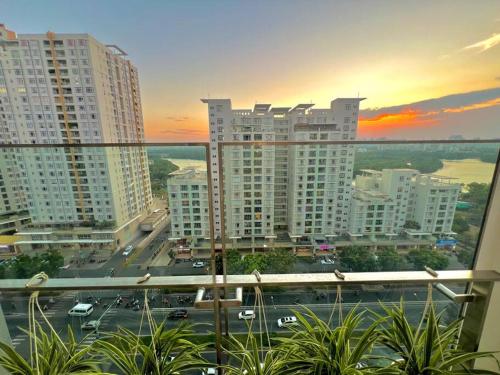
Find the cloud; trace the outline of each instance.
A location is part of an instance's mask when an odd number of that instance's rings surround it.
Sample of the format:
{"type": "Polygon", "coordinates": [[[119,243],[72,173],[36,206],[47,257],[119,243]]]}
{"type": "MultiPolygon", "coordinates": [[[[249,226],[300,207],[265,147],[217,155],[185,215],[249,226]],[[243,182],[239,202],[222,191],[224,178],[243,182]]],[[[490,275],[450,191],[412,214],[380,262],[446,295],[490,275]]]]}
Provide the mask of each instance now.
{"type": "Polygon", "coordinates": [[[479,53],[481,53],[496,46],[498,44],[500,44],[500,34],[494,34],[488,38],[467,46],[462,49],[465,50],[475,50],[479,53]]]}
{"type": "Polygon", "coordinates": [[[360,136],[378,137],[383,136],[395,137],[408,136],[423,138],[429,136],[437,137],[449,134],[455,134],[459,131],[463,131],[465,135],[472,137],[481,135],[489,138],[499,136],[498,120],[500,113],[500,88],[489,89],[452,95],[396,106],[362,110],[359,117],[360,131],[360,136]]]}
{"type": "Polygon", "coordinates": [[[492,99],[484,102],[476,103],[469,105],[453,108],[447,108],[443,109],[443,112],[448,113],[458,113],[466,111],[474,110],[500,105],[500,97],[498,98],[492,99]]]}
{"type": "Polygon", "coordinates": [[[166,116],[168,117],[164,117],[168,120],[178,122],[183,122],[189,120],[189,117],[185,116],[166,116]]]}
{"type": "Polygon", "coordinates": [[[160,130],[159,133],[167,135],[167,134],[174,135],[184,135],[188,134],[193,135],[206,135],[207,131],[199,129],[163,129],[165,130],[160,130]]]}
{"type": "Polygon", "coordinates": [[[378,125],[382,124],[387,125],[395,124],[400,125],[404,124],[411,125],[422,125],[435,123],[433,116],[439,112],[433,111],[426,112],[415,108],[407,107],[398,112],[394,113],[387,111],[383,111],[371,117],[360,114],[359,119],[361,125],[378,125]]]}

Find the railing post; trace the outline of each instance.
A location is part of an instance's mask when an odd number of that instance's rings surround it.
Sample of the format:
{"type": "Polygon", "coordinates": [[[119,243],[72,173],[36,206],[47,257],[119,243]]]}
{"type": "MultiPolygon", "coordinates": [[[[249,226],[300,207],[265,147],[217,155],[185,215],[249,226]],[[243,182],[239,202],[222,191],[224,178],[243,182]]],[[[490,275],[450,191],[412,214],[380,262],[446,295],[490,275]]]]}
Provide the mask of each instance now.
{"type": "Polygon", "coordinates": [[[215,286],[213,291],[214,295],[214,305],[213,303],[215,326],[215,336],[216,340],[215,344],[216,350],[216,359],[217,365],[222,365],[222,336],[220,304],[220,289],[216,286],[217,276],[215,241],[215,234],[213,212],[213,204],[212,193],[213,189],[212,184],[212,178],[211,161],[209,144],[205,144],[205,156],[207,167],[207,181],[209,213],[209,224],[211,248],[211,264],[212,282],[215,286]]]}
{"type": "MultiPolygon", "coordinates": [[[[12,342],[10,334],[6,320],[4,315],[2,307],[0,303],[0,341],[5,343],[9,343],[12,347],[12,342]]],[[[0,366],[0,375],[8,374],[8,371],[4,369],[4,368],[0,366]]]]}
{"type": "MultiPolygon", "coordinates": [[[[478,301],[468,306],[465,314],[464,327],[471,325],[471,329],[477,328],[474,349],[478,351],[487,351],[494,352],[497,360],[500,360],[500,336],[498,330],[498,320],[500,316],[500,282],[492,282],[490,283],[473,283],[472,288],[472,292],[479,288],[482,292],[487,292],[487,298],[483,301],[478,301]],[[482,311],[478,310],[482,307],[482,311]]],[[[498,236],[500,225],[500,151],[499,151],[488,202],[483,221],[477,246],[473,268],[475,270],[481,270],[492,269],[500,272],[498,249],[498,236]]],[[[486,358],[475,361],[475,367],[487,370],[498,371],[496,362],[491,359],[486,358]]],[[[468,333],[466,330],[464,340],[468,339],[468,333]]]]}

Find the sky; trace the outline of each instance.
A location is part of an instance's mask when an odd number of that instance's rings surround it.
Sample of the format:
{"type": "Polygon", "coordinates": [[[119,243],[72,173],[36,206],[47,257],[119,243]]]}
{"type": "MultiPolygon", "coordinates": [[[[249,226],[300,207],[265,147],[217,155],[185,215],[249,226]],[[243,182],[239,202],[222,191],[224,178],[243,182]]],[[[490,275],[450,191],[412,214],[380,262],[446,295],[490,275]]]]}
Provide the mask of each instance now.
{"type": "Polygon", "coordinates": [[[358,0],[354,1],[276,0],[228,1],[104,0],[67,1],[53,0],[0,0],[0,22],[19,34],[51,31],[65,33],[89,33],[102,43],[119,45],[139,69],[146,136],[148,141],[205,141],[208,137],[207,107],[199,98],[232,98],[233,108],[252,108],[255,103],[271,103],[276,106],[293,106],[299,103],[315,103],[316,107],[327,107],[333,98],[360,96],[368,98],[362,102],[358,134],[360,138],[445,139],[452,135],[461,135],[467,138],[500,138],[500,1],[425,0],[411,1],[358,0]]]}

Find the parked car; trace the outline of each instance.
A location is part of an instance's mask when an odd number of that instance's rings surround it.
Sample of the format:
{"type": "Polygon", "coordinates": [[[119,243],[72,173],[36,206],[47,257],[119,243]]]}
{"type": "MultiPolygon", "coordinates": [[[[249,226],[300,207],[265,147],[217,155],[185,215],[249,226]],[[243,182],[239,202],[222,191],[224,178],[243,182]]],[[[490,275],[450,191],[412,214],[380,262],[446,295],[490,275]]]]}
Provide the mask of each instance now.
{"type": "Polygon", "coordinates": [[[277,320],[277,323],[279,328],[283,328],[291,326],[296,326],[297,324],[297,320],[295,316],[286,316],[288,317],[283,317],[277,320]]]}
{"type": "Polygon", "coordinates": [[[188,318],[188,314],[187,310],[183,309],[178,309],[173,311],[172,311],[168,314],[167,318],[173,320],[183,319],[187,319],[188,318]]]}
{"type": "Polygon", "coordinates": [[[334,265],[335,263],[336,262],[332,259],[328,258],[324,258],[320,260],[320,263],[323,265],[334,265]]]}
{"type": "Polygon", "coordinates": [[[198,262],[194,262],[192,266],[194,268],[203,268],[204,266],[204,262],[200,261],[196,261],[198,262]]]}
{"type": "Polygon", "coordinates": [[[256,315],[255,314],[254,310],[247,310],[239,312],[238,317],[239,320],[247,320],[254,319],[256,315]]]}
{"type": "Polygon", "coordinates": [[[84,330],[97,330],[99,327],[101,322],[99,321],[101,320],[92,320],[85,322],[81,325],[81,329],[84,330]]]}

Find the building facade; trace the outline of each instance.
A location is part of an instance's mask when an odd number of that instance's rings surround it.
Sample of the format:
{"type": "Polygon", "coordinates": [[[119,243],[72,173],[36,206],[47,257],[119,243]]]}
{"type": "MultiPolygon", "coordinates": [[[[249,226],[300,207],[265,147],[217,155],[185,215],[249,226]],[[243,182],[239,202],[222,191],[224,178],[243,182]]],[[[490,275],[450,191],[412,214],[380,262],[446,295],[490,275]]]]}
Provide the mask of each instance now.
{"type": "Polygon", "coordinates": [[[348,228],[354,153],[352,145],[322,145],[320,141],[343,140],[353,140],[356,136],[360,98],[340,98],[332,101],[329,109],[312,109],[313,104],[300,104],[294,107],[273,107],[269,104],[256,104],[253,109],[233,109],[230,99],[202,99],[208,106],[211,155],[215,229],[220,236],[222,209],[224,208],[225,233],[229,239],[272,239],[285,232],[292,238],[334,235],[345,232],[348,228]],[[223,146],[222,168],[224,181],[225,201],[222,207],[219,192],[221,177],[219,173],[219,145],[220,141],[244,143],[223,146]],[[260,142],[284,141],[317,141],[318,145],[300,145],[292,146],[276,144],[244,145],[245,142],[260,142]]]}
{"type": "Polygon", "coordinates": [[[452,234],[453,219],[461,185],[453,182],[451,178],[433,175],[421,174],[416,169],[383,169],[382,171],[364,170],[355,180],[355,188],[351,208],[350,235],[393,235],[405,232],[410,235],[447,235],[452,234]],[[411,221],[415,225],[408,225],[411,221]],[[375,227],[371,226],[375,223],[375,227]]]}
{"type": "Polygon", "coordinates": [[[210,238],[209,221],[208,191],[207,172],[194,169],[183,169],[170,174],[167,184],[167,188],[171,218],[171,231],[172,237],[178,240],[196,238],[210,238]]]}
{"type": "Polygon", "coordinates": [[[103,45],[88,34],[31,34],[17,35],[0,24],[0,143],[5,144],[72,144],[67,147],[25,148],[15,147],[2,149],[8,156],[15,159],[17,178],[21,183],[23,204],[30,214],[33,228],[25,228],[23,245],[37,247],[53,243],[60,245],[65,238],[77,245],[79,237],[63,233],[61,238],[53,231],[63,228],[66,232],[68,226],[81,228],[84,233],[79,235],[90,241],[101,233],[93,233],[94,229],[109,230],[107,242],[96,242],[111,248],[121,247],[134,237],[140,218],[151,209],[152,201],[147,156],[144,147],[78,147],[78,144],[121,143],[125,142],[138,143],[145,141],[137,69],[125,58],[126,54],[116,46],[103,45]]]}

